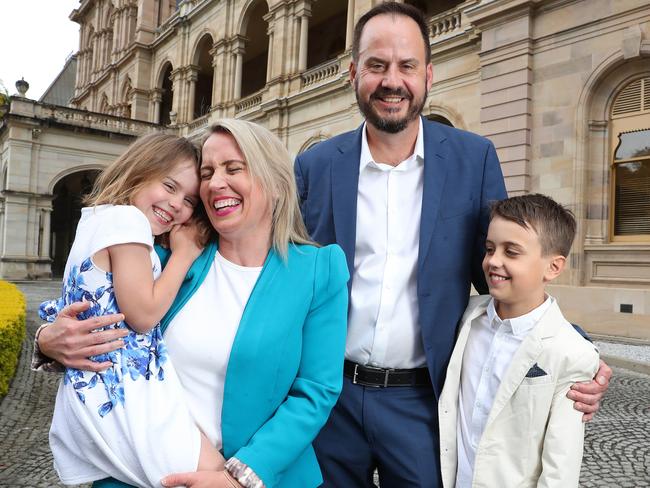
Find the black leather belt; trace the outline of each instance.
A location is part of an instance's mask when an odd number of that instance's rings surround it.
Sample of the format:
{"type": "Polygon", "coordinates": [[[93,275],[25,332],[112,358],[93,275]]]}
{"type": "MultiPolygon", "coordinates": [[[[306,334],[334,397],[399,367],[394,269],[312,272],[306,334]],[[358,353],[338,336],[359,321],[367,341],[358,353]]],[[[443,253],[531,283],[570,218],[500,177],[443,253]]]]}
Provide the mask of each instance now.
{"type": "Polygon", "coordinates": [[[403,369],[387,369],[361,365],[345,359],[344,366],[344,376],[352,379],[352,383],[365,386],[378,387],[413,386],[431,386],[431,381],[430,376],[427,368],[403,369]]]}

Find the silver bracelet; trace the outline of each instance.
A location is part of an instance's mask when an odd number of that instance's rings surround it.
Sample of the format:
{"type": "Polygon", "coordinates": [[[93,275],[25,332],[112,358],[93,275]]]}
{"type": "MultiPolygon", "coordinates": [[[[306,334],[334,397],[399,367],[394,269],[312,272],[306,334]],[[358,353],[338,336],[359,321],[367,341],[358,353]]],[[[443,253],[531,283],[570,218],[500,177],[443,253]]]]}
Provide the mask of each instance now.
{"type": "Polygon", "coordinates": [[[38,339],[43,329],[51,324],[45,323],[40,326],[35,333],[34,344],[30,368],[35,371],[52,372],[56,372],[60,373],[65,371],[65,367],[60,363],[43,354],[38,343],[38,339]]]}
{"type": "Polygon", "coordinates": [[[225,464],[225,469],[231,476],[237,480],[240,485],[245,488],[265,488],[265,484],[250,467],[233,456],[225,464]]]}

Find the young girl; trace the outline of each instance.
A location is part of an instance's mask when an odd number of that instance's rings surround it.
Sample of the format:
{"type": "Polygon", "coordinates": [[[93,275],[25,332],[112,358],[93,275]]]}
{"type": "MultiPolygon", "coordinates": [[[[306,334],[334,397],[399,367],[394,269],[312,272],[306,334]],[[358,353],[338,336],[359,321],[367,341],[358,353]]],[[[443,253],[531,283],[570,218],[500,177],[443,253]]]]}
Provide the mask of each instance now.
{"type": "Polygon", "coordinates": [[[113,326],[130,329],[122,348],[114,352],[91,358],[99,362],[110,361],[113,366],[100,373],[67,369],[58,391],[50,434],[50,441],[55,467],[63,483],[76,484],[112,477],[136,486],[160,486],[159,480],[168,473],[222,468],[223,458],[197,428],[184,402],[182,387],[170,362],[158,323],[170,307],[192,262],[201,253],[199,226],[186,224],[199,204],[198,149],[186,139],[164,134],[154,134],[139,139],[115,162],[100,175],[86,203],[65,268],[61,299],[43,303],[40,311],[43,319],[53,321],[60,310],[74,301],[89,301],[91,306],[79,318],[122,312],[127,320],[113,326]],[[171,258],[162,272],[160,261],[153,249],[154,237],[168,233],[171,258]]]}

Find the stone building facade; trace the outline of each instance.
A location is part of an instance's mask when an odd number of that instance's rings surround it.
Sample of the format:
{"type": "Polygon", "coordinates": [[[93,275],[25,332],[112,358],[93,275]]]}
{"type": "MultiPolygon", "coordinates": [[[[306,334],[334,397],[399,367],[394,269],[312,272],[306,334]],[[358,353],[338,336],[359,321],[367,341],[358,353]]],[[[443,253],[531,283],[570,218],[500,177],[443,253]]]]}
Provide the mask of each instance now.
{"type": "MultiPolygon", "coordinates": [[[[585,324],[605,324],[615,335],[631,324],[650,329],[650,1],[644,0],[406,0],[424,10],[430,23],[434,82],[423,111],[427,117],[486,136],[495,143],[510,195],[534,192],[546,193],[575,211],[580,227],[568,270],[553,289],[570,317],[585,324]]],[[[0,275],[18,278],[22,275],[46,276],[61,252],[48,243],[57,185],[66,175],[99,169],[121,151],[133,136],[152,130],[165,130],[194,137],[219,117],[240,117],[263,124],[280,136],[294,156],[322,139],[356,128],[362,120],[348,81],[353,24],[376,0],[82,0],[69,17],[81,26],[76,83],[70,108],[56,108],[15,98],[1,130],[3,178],[0,197],[0,275]],[[12,209],[18,200],[27,220],[20,225],[12,209]],[[56,163],[45,157],[55,145],[56,163]]],[[[89,182],[82,178],[70,192],[89,182]]],[[[635,335],[634,328],[622,335],[635,335]]]]}

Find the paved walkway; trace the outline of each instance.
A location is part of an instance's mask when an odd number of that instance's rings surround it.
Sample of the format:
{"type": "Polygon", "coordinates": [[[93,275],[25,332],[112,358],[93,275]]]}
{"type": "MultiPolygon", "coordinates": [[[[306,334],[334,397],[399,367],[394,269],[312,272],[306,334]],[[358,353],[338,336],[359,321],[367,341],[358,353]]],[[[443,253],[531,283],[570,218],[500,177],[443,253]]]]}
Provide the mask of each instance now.
{"type": "MultiPolygon", "coordinates": [[[[18,371],[8,394],[0,403],[0,487],[21,487],[38,488],[61,487],[52,468],[52,461],[47,442],[47,435],[58,379],[57,375],[35,373],[29,370],[29,361],[34,333],[38,325],[36,310],[40,301],[57,296],[60,284],[51,282],[19,283],[20,288],[26,293],[28,304],[27,337],[24,343],[18,371]]],[[[580,486],[584,488],[637,488],[650,487],[650,375],[617,368],[605,402],[596,419],[587,425],[584,460],[580,486]]],[[[612,347],[608,353],[616,352],[617,347],[612,347]]]]}

